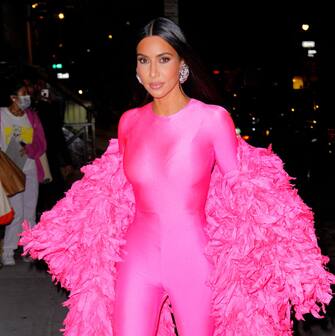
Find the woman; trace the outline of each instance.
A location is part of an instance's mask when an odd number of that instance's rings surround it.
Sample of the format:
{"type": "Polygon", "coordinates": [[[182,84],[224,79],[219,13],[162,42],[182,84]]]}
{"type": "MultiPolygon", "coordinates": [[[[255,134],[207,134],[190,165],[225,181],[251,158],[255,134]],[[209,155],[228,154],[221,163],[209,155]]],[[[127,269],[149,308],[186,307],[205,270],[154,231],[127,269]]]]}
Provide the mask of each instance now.
{"type": "Polygon", "coordinates": [[[168,19],[158,18],[146,25],[141,33],[137,47],[137,78],[152,99],[146,105],[126,111],[120,120],[118,146],[113,140],[103,157],[83,169],[85,175],[51,211],[44,214],[39,224],[32,230],[26,229],[21,240],[26,252],[37,258],[44,258],[56,280],[71,291],[67,304],[70,308],[65,324],[65,335],[94,335],[137,336],[175,335],[175,327],[180,336],[245,335],[292,335],[290,308],[294,307],[298,319],[310,311],[317,317],[320,309],[317,303],[328,304],[332,297],[330,285],[335,282],[335,277],[324,268],[327,258],[322,256],[316,242],[311,211],[301,200],[289,182],[291,178],[282,170],[282,161],[268,149],[255,149],[236,137],[234,125],[229,113],[222,107],[206,103],[207,92],[189,46],[180,28],[168,19]],[[175,326],[172,322],[171,311],[175,319],[175,326]],[[195,96],[192,88],[199,89],[195,96]]]}
{"type": "Polygon", "coordinates": [[[6,100],[8,107],[0,107],[0,114],[1,129],[0,136],[0,146],[2,150],[6,152],[23,171],[26,176],[26,180],[25,191],[17,194],[9,198],[9,201],[14,210],[15,215],[13,220],[10,224],[6,226],[3,244],[2,263],[6,266],[15,266],[14,251],[18,246],[19,235],[22,230],[22,224],[24,220],[28,221],[31,227],[35,226],[36,208],[38,197],[38,191],[39,181],[43,181],[43,170],[39,158],[46,150],[46,143],[43,129],[36,113],[30,109],[30,97],[25,86],[23,81],[16,80],[8,83],[4,88],[2,94],[6,100]]]}
{"type": "Polygon", "coordinates": [[[204,211],[214,156],[224,174],[237,168],[237,143],[234,126],[228,113],[221,107],[208,105],[187,96],[182,87],[182,83],[187,82],[190,70],[184,50],[190,53],[190,49],[175,25],[167,20],[161,19],[152,22],[144,29],[137,47],[137,78],[153,99],[152,103],[138,109],[130,110],[122,116],[119,126],[120,152],[124,153],[125,173],[133,187],[136,201],[136,213],[135,220],[127,234],[128,253],[124,262],[118,265],[119,276],[116,285],[115,326],[117,335],[153,335],[158,321],[160,308],[165,296],[169,296],[175,316],[180,335],[213,335],[213,323],[210,316],[211,290],[207,284],[212,268],[204,253],[207,240],[203,228],[206,222],[204,211]],[[134,293],[141,293],[137,300],[134,300],[134,293]]]}

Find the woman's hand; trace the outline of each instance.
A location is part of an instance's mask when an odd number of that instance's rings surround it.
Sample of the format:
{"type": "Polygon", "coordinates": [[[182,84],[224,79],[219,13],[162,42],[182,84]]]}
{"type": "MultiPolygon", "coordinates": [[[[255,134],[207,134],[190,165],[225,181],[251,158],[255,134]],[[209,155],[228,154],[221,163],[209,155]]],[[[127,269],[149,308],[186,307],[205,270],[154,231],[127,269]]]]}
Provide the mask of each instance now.
{"type": "Polygon", "coordinates": [[[26,148],[25,149],[26,144],[22,141],[20,141],[21,148],[20,151],[20,155],[23,156],[27,155],[26,148]]]}

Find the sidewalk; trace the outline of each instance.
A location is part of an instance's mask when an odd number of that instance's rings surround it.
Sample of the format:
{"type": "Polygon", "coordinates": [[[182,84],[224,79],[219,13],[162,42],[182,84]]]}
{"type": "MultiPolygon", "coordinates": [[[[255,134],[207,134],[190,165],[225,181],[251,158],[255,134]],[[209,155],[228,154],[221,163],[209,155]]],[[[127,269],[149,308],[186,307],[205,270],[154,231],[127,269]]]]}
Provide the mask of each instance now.
{"type": "Polygon", "coordinates": [[[58,330],[63,327],[62,323],[68,310],[61,305],[67,298],[66,292],[52,283],[50,276],[42,263],[27,263],[17,259],[17,265],[0,269],[0,336],[59,336],[63,334],[58,330]]]}

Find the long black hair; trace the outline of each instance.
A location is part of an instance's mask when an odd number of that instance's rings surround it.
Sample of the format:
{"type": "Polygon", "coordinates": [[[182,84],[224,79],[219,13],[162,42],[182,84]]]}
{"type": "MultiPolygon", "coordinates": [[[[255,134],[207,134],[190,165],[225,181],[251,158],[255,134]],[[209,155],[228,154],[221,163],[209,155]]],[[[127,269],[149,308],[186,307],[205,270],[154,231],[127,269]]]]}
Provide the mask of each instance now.
{"type": "MultiPolygon", "coordinates": [[[[179,56],[189,67],[189,76],[186,82],[182,84],[185,94],[192,98],[200,100],[206,103],[215,104],[222,104],[222,99],[207,70],[198,56],[188,42],[181,28],[170,19],[163,17],[159,17],[152,20],[143,27],[139,32],[135,41],[136,45],[145,37],[154,36],[159,36],[172,46],[176,51],[179,56]]],[[[143,89],[141,99],[143,104],[150,100],[150,97],[147,93],[143,98],[143,89]]]]}

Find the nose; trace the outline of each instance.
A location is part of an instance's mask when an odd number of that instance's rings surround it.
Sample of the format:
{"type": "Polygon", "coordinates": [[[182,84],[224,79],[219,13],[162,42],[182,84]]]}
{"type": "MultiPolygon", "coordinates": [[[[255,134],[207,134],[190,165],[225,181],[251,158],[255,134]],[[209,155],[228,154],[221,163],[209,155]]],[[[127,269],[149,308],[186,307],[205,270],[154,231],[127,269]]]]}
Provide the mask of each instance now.
{"type": "Polygon", "coordinates": [[[151,62],[150,67],[150,77],[153,78],[157,77],[158,73],[158,67],[156,63],[157,62],[151,62]]]}

